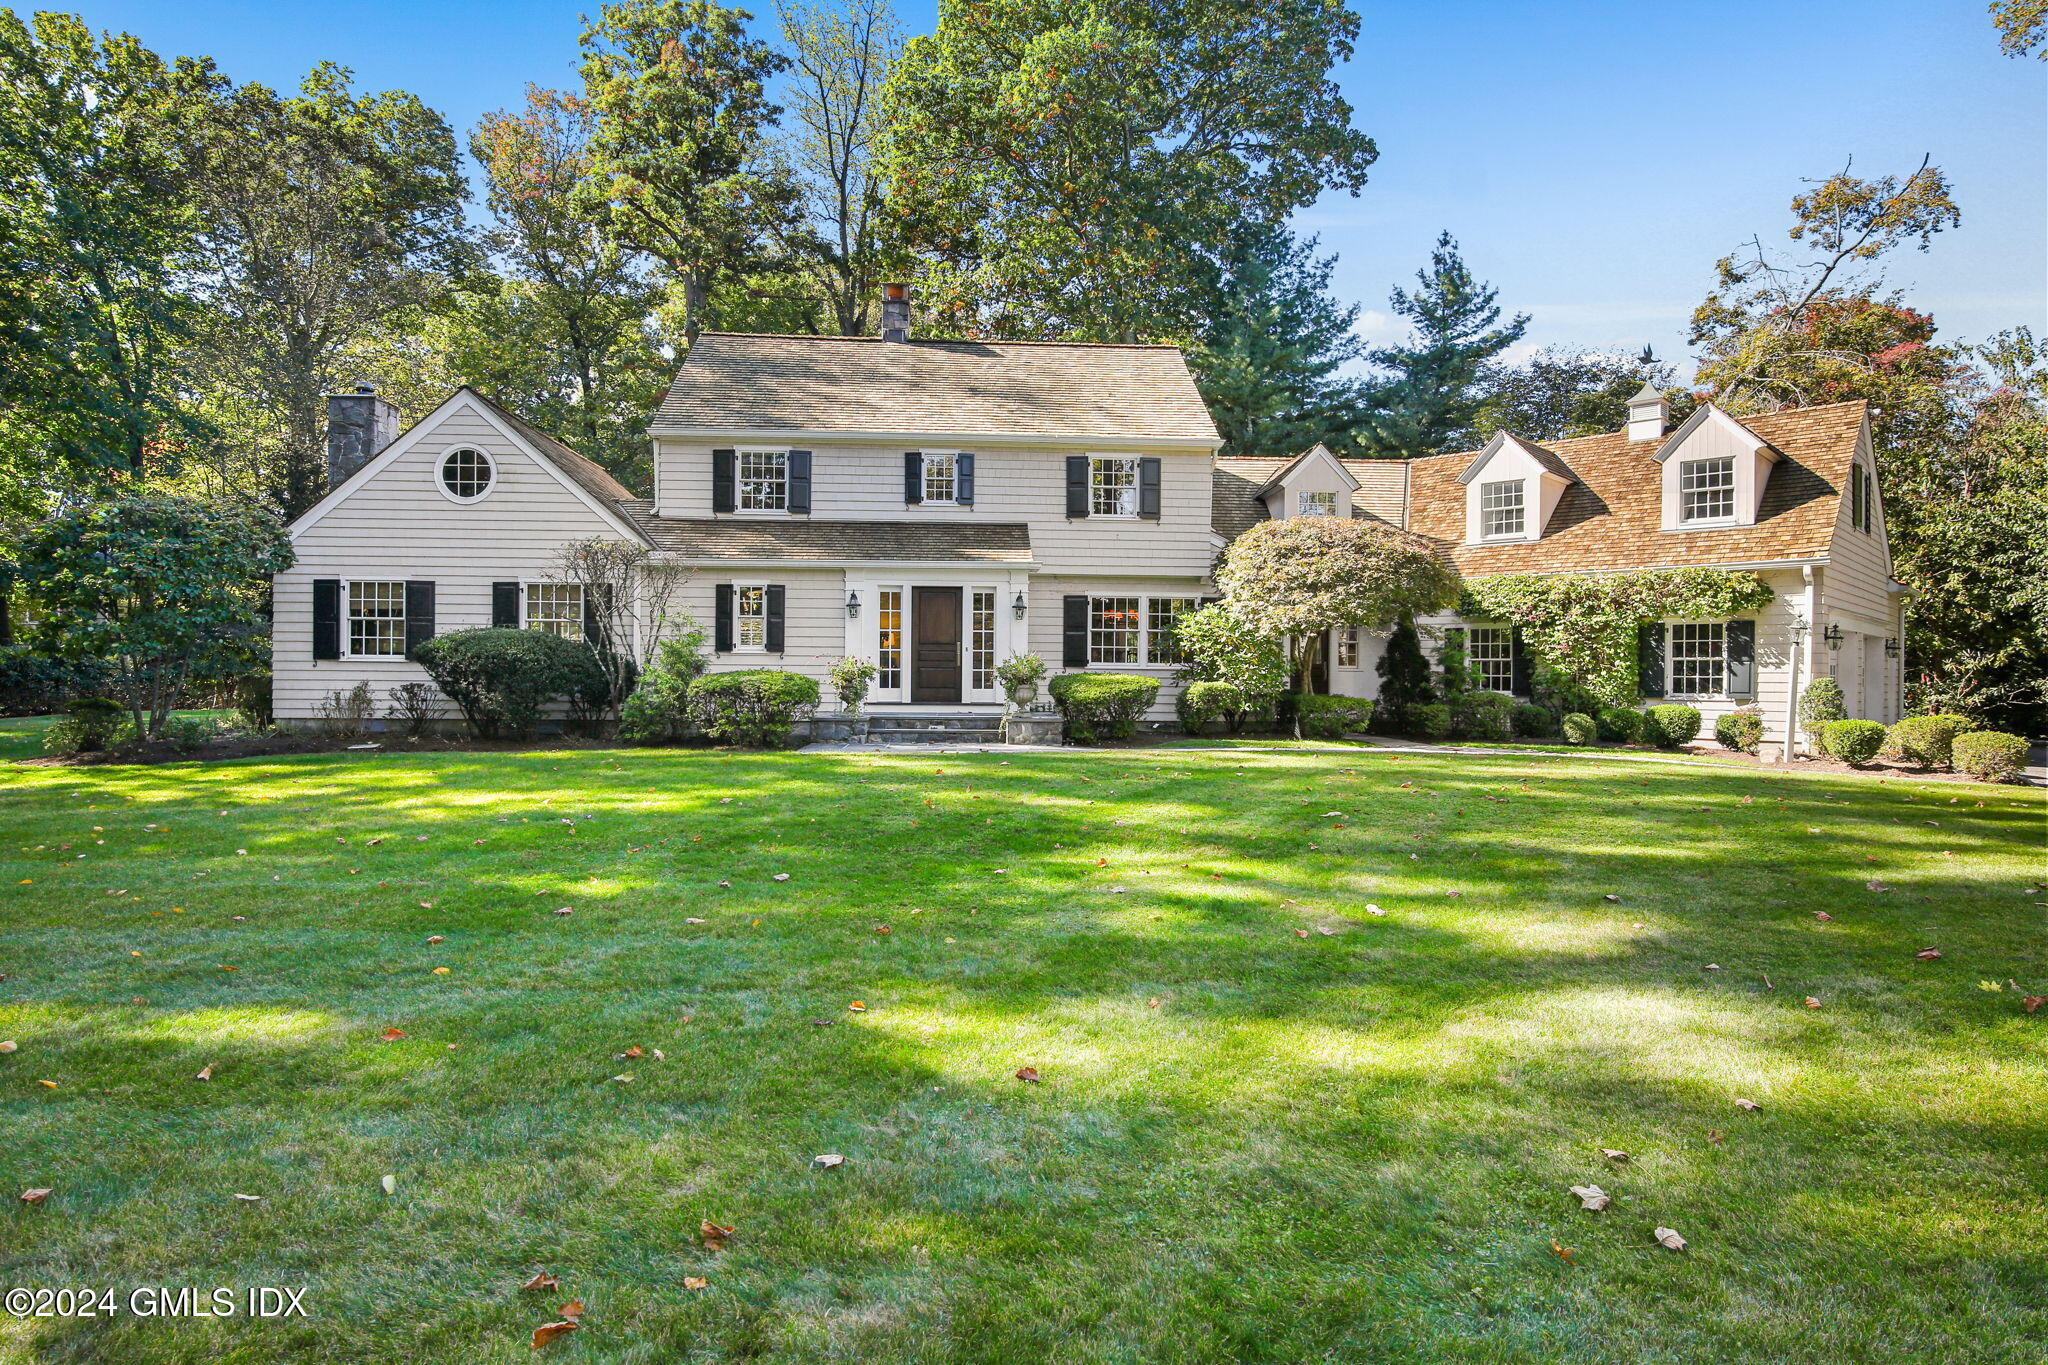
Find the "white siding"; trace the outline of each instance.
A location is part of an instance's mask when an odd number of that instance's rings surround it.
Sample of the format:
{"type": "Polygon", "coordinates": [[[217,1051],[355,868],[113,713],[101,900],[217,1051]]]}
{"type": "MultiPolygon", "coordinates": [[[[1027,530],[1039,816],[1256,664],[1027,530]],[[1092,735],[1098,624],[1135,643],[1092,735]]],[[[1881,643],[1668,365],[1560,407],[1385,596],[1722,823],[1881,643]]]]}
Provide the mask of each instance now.
{"type": "MultiPolygon", "coordinates": [[[[1891,724],[1903,715],[1903,660],[1885,657],[1883,639],[1903,637],[1899,614],[1903,599],[1890,589],[1891,573],[1885,517],[1881,499],[1874,506],[1870,531],[1859,530],[1851,523],[1852,498],[1846,487],[1838,503],[1838,519],[1832,535],[1821,616],[1822,625],[1838,627],[1844,635],[1839,649],[1820,648],[1818,664],[1823,674],[1835,677],[1843,687],[1851,716],[1891,724]]],[[[1874,473],[1874,457],[1866,438],[1858,444],[1857,464],[1874,473]]]]}
{"type": "MultiPolygon", "coordinates": [[[[1063,666],[1064,598],[1069,595],[1093,596],[1203,598],[1214,591],[1200,578],[1098,578],[1042,575],[1035,576],[1030,589],[1029,641],[1031,650],[1046,661],[1049,677],[1074,670],[1063,666]]],[[[1173,701],[1179,691],[1172,665],[1102,665],[1093,665],[1086,671],[1136,674],[1159,679],[1162,687],[1153,707],[1146,713],[1147,720],[1167,720],[1173,717],[1173,701]]]]}

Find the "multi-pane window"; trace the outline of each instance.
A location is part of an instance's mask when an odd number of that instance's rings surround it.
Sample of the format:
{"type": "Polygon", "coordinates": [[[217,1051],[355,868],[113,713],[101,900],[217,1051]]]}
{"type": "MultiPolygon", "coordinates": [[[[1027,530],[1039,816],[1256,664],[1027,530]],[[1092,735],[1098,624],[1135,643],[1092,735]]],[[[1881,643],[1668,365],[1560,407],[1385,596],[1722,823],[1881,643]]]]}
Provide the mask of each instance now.
{"type": "Polygon", "coordinates": [[[1200,605],[1197,598],[1147,598],[1147,624],[1146,663],[1158,665],[1176,665],[1185,661],[1174,635],[1174,628],[1179,616],[1193,611],[1200,605]]]}
{"type": "Polygon", "coordinates": [[[1115,516],[1136,517],[1139,513],[1139,460],[1135,458],[1107,457],[1093,457],[1090,462],[1091,478],[1091,514],[1097,516],[1115,516]]]}
{"type": "Polygon", "coordinates": [[[1302,491],[1299,496],[1299,516],[1337,516],[1337,494],[1333,491],[1302,491]]]}
{"type": "Polygon", "coordinates": [[[1141,599],[1136,597],[1091,598],[1089,624],[1089,655],[1091,664],[1138,664],[1142,624],[1141,599]]]}
{"type": "Polygon", "coordinates": [[[1360,631],[1355,627],[1336,631],[1335,661],[1339,667],[1358,667],[1360,652],[1360,631]]]}
{"type": "Polygon", "coordinates": [[[1669,665],[1668,692],[1676,696],[1711,696],[1723,691],[1725,684],[1725,641],[1723,623],[1674,623],[1669,628],[1669,665]]]}
{"type": "Polygon", "coordinates": [[[922,456],[923,486],[923,501],[928,502],[954,502],[957,498],[957,480],[956,457],[951,454],[928,454],[922,456]]]}
{"type": "Polygon", "coordinates": [[[993,589],[975,589],[972,593],[970,632],[970,688],[977,690],[989,690],[995,688],[996,614],[996,595],[993,589]]]}
{"type": "Polygon", "coordinates": [[[405,585],[403,581],[351,581],[348,586],[349,654],[360,656],[402,656],[405,652],[405,585]]]}
{"type": "Polygon", "coordinates": [[[525,587],[525,626],[530,629],[538,629],[570,639],[581,639],[583,634],[583,585],[534,583],[525,587]]]}
{"type": "Polygon", "coordinates": [[[1687,522],[1731,518],[1735,513],[1734,462],[1732,457],[1684,462],[1680,471],[1681,520],[1687,522]]]}
{"type": "Polygon", "coordinates": [[[459,448],[445,455],[441,468],[442,485],[452,497],[465,501],[472,501],[482,497],[492,484],[493,472],[489,459],[480,451],[470,448],[459,448]]]}
{"type": "Polygon", "coordinates": [[[1510,694],[1513,689],[1513,655],[1511,630],[1503,627],[1474,627],[1468,633],[1466,649],[1468,670],[1481,688],[1510,694]]]}
{"type": "Polygon", "coordinates": [[[756,451],[739,451],[737,457],[737,506],[742,510],[765,511],[785,511],[788,505],[788,458],[786,452],[756,451]]]}
{"type": "Polygon", "coordinates": [[[1524,480],[1509,480],[1482,484],[1480,491],[1481,536],[1486,538],[1524,534],[1525,525],[1524,480]]]}
{"type": "Polygon", "coordinates": [[[902,663],[903,593],[900,588],[883,588],[878,593],[878,645],[876,686],[882,690],[896,690],[903,686],[902,663]]]}
{"type": "Polygon", "coordinates": [[[735,597],[735,645],[738,650],[765,650],[767,637],[767,588],[762,585],[742,585],[737,587],[735,597]]]}

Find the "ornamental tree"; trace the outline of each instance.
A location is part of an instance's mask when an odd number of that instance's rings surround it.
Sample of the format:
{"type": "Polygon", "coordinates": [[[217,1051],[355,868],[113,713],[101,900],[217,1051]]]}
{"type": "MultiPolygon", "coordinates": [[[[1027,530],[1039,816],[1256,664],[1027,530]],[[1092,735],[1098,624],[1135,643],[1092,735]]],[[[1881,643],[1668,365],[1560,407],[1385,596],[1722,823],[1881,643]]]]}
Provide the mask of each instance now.
{"type": "Polygon", "coordinates": [[[1302,517],[1258,523],[1231,544],[1215,577],[1234,613],[1271,638],[1285,641],[1296,688],[1305,690],[1326,631],[1356,627],[1382,634],[1404,616],[1428,615],[1456,602],[1460,581],[1455,569],[1424,540],[1378,521],[1329,517],[1302,517]]]}
{"type": "Polygon", "coordinates": [[[1285,691],[1288,678],[1287,660],[1279,643],[1226,603],[1212,603],[1180,616],[1174,623],[1174,641],[1185,661],[1176,675],[1181,683],[1221,682],[1237,687],[1251,709],[1264,706],[1285,691]]]}
{"type": "Polygon", "coordinates": [[[261,612],[268,577],[292,565],[292,548],[275,518],[253,507],[209,503],[181,496],[147,494],[70,507],[43,521],[22,539],[14,568],[17,583],[40,609],[31,642],[38,650],[62,658],[103,660],[111,667],[109,690],[131,713],[138,737],[155,738],[190,682],[203,670],[219,664],[266,627],[261,612]]]}

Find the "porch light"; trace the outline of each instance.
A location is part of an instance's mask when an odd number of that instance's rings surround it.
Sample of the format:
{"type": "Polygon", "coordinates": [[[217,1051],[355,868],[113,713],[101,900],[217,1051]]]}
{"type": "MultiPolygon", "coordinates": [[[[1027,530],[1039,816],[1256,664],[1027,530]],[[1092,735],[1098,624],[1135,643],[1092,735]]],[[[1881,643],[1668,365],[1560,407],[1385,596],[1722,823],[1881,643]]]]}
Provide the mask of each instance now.
{"type": "Polygon", "coordinates": [[[846,604],[846,610],[849,618],[857,618],[860,612],[860,603],[857,592],[849,592],[846,604]]]}
{"type": "Polygon", "coordinates": [[[1901,651],[1900,640],[1896,637],[1887,637],[1884,642],[1884,648],[1885,656],[1889,659],[1896,659],[1900,657],[1901,651]]]}
{"type": "Polygon", "coordinates": [[[1841,628],[1838,623],[1830,623],[1823,632],[1823,637],[1830,651],[1839,651],[1842,645],[1844,636],[1841,628]]]}
{"type": "Polygon", "coordinates": [[[1024,594],[1020,591],[1015,594],[1012,605],[1013,618],[1020,621],[1025,619],[1027,612],[1027,602],[1024,594]]]}

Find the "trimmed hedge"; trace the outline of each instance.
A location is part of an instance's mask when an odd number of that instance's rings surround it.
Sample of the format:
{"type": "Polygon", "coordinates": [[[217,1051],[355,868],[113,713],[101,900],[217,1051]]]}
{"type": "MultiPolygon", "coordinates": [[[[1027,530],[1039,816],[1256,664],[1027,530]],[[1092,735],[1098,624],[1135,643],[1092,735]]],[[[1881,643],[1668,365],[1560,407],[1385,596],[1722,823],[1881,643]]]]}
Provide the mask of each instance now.
{"type": "Polygon", "coordinates": [[[1644,712],[1645,736],[1659,747],[1673,749],[1682,747],[1696,738],[1703,724],[1703,716],[1697,708],[1681,704],[1660,704],[1649,708],[1644,712]]]}
{"type": "Polygon", "coordinates": [[[747,669],[701,675],[689,684],[687,698],[690,715],[705,735],[715,742],[744,747],[777,747],[787,742],[797,722],[813,713],[821,697],[818,681],[802,674],[776,669],[747,669]]]}
{"type": "Polygon", "coordinates": [[[1227,721],[1234,733],[1241,727],[1246,706],[1244,692],[1237,684],[1217,681],[1203,681],[1188,684],[1176,700],[1176,713],[1182,727],[1188,734],[1199,734],[1204,726],[1215,721],[1227,721]]]}
{"type": "Polygon", "coordinates": [[[1152,704],[1160,687],[1158,679],[1136,675],[1076,672],[1055,676],[1048,685],[1049,694],[1064,720],[1067,738],[1076,743],[1094,743],[1109,739],[1125,739],[1135,735],[1137,721],[1152,704]]]}
{"type": "Polygon", "coordinates": [[[1953,742],[1952,751],[1954,767],[1980,780],[1995,782],[2012,782],[2017,780],[2026,765],[2029,745],[2022,736],[1997,731],[1976,731],[1957,736],[1953,742]]]}
{"type": "Polygon", "coordinates": [[[1337,696],[1304,694],[1295,698],[1299,720],[1304,737],[1330,739],[1341,738],[1345,733],[1364,731],[1369,724],[1376,704],[1370,699],[1337,696]]]}
{"type": "Polygon", "coordinates": [[[1513,706],[1512,719],[1514,735],[1523,738],[1547,738],[1558,734],[1559,716],[1545,707],[1528,703],[1520,703],[1513,706]]]}
{"type": "Polygon", "coordinates": [[[1632,709],[1623,707],[1602,708],[1597,717],[1597,732],[1599,738],[1606,741],[1627,744],[1636,742],[1641,735],[1643,724],[1643,714],[1632,709]]]}
{"type": "Polygon", "coordinates": [[[1453,733],[1460,738],[1484,741],[1503,741],[1513,737],[1512,713],[1514,704],[1509,697],[1490,691],[1475,691],[1459,694],[1451,703],[1453,733]]]}
{"type": "Polygon", "coordinates": [[[1449,736],[1452,726],[1452,711],[1448,703],[1438,702],[1410,704],[1408,711],[1408,728],[1410,733],[1426,739],[1440,740],[1449,736]]]}
{"type": "Polygon", "coordinates": [[[1953,743],[1958,735],[1970,731],[1967,717],[1951,714],[1935,714],[1905,718],[1893,725],[1887,735],[1886,747],[1904,760],[1930,767],[1950,767],[1953,760],[1953,743]]]}
{"type": "Polygon", "coordinates": [[[611,685],[590,647],[546,631],[496,627],[457,631],[425,641],[413,652],[416,660],[462,713],[480,738],[526,737],[535,731],[544,705],[562,698],[577,707],[601,706],[611,685]]]}
{"type": "Polygon", "coordinates": [[[1842,719],[1825,722],[1819,730],[1821,748],[1830,756],[1856,766],[1867,764],[1878,753],[1885,740],[1886,728],[1879,722],[1856,719],[1842,719]]]}
{"type": "Polygon", "coordinates": [[[1561,733],[1568,745],[1587,746],[1594,743],[1598,734],[1597,724],[1592,716],[1582,713],[1572,713],[1564,716],[1561,722],[1561,733]]]}
{"type": "Polygon", "coordinates": [[[1764,730],[1764,718],[1761,709],[1756,707],[1744,707],[1720,716],[1715,723],[1714,732],[1716,740],[1729,750],[1756,754],[1760,747],[1764,730]]]}
{"type": "Polygon", "coordinates": [[[44,715],[63,711],[72,700],[101,693],[110,681],[112,669],[98,659],[64,660],[35,653],[22,646],[0,647],[0,715],[13,716],[44,715]]]}

